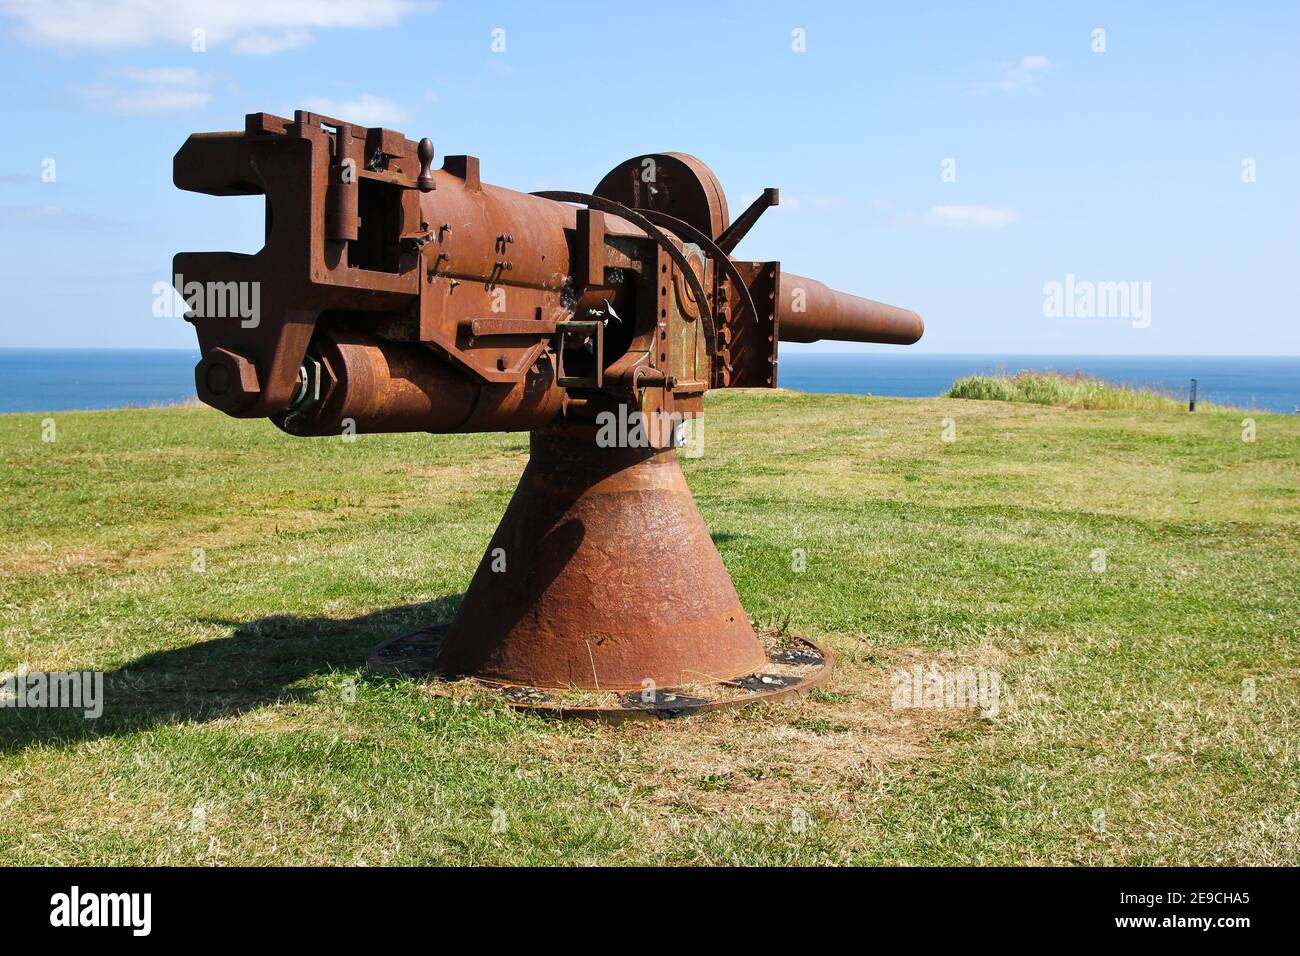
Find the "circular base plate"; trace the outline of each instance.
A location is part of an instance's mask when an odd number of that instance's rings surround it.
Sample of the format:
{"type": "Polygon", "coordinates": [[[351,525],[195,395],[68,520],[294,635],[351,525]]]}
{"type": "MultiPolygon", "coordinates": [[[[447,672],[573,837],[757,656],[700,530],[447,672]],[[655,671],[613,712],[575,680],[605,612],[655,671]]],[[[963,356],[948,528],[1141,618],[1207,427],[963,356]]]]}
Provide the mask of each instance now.
{"type": "MultiPolygon", "coordinates": [[[[586,718],[612,722],[628,719],[674,719],[708,711],[741,706],[786,695],[806,693],[829,679],[834,663],[833,654],[809,639],[759,630],[758,635],[767,655],[767,664],[755,672],[732,680],[626,692],[552,689],[501,685],[473,679],[464,679],[482,690],[501,694],[511,707],[545,716],[586,718]]],[[[440,651],[449,625],[439,624],[383,642],[372,651],[366,664],[375,672],[425,678],[436,684],[450,685],[439,668],[440,651]]]]}

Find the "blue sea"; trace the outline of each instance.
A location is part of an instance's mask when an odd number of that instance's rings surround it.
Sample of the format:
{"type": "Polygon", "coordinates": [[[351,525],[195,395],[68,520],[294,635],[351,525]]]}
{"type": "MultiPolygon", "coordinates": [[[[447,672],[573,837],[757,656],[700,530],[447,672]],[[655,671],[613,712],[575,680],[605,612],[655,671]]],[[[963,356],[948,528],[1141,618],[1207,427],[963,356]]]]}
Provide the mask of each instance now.
{"type": "MultiPolygon", "coordinates": [[[[957,355],[912,354],[907,352],[842,354],[783,351],[780,361],[779,385],[801,391],[919,397],[940,395],[959,377],[973,373],[1014,372],[1024,369],[1084,372],[1111,382],[1154,387],[1185,398],[1190,378],[1197,378],[1199,400],[1287,413],[1300,411],[1300,357],[957,355]]],[[[111,408],[185,402],[194,398],[193,369],[199,354],[188,350],[0,349],[0,412],[31,412],[111,408]]]]}
{"type": "Polygon", "coordinates": [[[787,350],[780,355],[778,385],[806,392],[866,394],[913,397],[936,396],[947,390],[956,379],[970,374],[1013,373],[1023,370],[1083,373],[1117,384],[1152,388],[1185,399],[1191,379],[1197,379],[1197,400],[1284,413],[1300,413],[1300,356],[1264,357],[1030,355],[972,355],[791,353],[787,350]]]}

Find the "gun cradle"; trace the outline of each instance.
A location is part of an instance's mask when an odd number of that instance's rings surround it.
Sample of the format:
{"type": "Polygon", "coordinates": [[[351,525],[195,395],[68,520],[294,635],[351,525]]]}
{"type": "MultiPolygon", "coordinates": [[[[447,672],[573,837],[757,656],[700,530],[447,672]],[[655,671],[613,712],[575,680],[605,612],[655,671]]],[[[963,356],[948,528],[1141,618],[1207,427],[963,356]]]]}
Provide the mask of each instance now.
{"type": "Polygon", "coordinates": [[[451,155],[433,170],[433,148],[390,130],[363,127],[300,110],[292,121],[262,113],[248,115],[244,132],[194,134],[174,157],[176,186],[214,195],[265,195],[266,245],[256,255],[189,251],[173,259],[177,291],[256,283],[258,313],[253,319],[212,309],[212,295],[187,297],[204,358],[196,370],[196,387],[203,401],[236,417],[268,417],[293,435],[337,434],[347,426],[358,432],[532,430],[562,417],[591,419],[599,411],[629,402],[643,413],[698,413],[707,388],[775,386],[778,341],[843,340],[911,343],[924,327],[915,313],[836,292],[818,282],[783,273],[778,262],[734,262],[727,253],[777,195],[770,189],[729,229],[725,195],[713,174],[695,158],[667,152],[629,159],[606,175],[593,194],[522,194],[481,182],[477,158],[451,155]]]}

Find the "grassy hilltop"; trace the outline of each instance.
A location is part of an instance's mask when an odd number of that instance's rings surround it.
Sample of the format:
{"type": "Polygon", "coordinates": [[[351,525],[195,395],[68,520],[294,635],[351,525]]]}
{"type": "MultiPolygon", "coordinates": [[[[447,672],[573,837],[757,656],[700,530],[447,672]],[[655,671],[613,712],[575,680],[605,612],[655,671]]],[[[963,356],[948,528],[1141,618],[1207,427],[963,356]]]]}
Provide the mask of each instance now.
{"type": "Polygon", "coordinates": [[[709,395],[706,456],[683,467],[752,619],[823,640],[841,661],[829,688],[805,699],[677,722],[609,727],[517,716],[490,698],[433,699],[417,682],[368,675],[363,658],[378,640],[451,615],[525,462],[526,436],[362,436],[355,441],[290,439],[265,422],[238,422],[201,408],[0,416],[0,669],[108,671],[105,716],[0,708],[0,843],[7,863],[1242,863],[1300,863],[1300,418],[1253,413],[1255,441],[1243,441],[1243,414],[1162,409],[1093,411],[991,401],[736,393],[709,395]],[[998,713],[891,707],[891,673],[917,665],[996,671],[1002,685],[998,713]],[[56,441],[42,442],[44,417],[54,418],[56,441]],[[792,571],[792,550],[806,551],[806,571],[792,571]]]}
{"type": "MultiPolygon", "coordinates": [[[[950,398],[1009,401],[1091,410],[1181,411],[1188,409],[1188,399],[1150,389],[1113,384],[1083,373],[1069,374],[1023,370],[1013,375],[972,375],[959,379],[944,396],[950,398]]],[[[1207,402],[1199,402],[1200,411],[1236,411],[1236,409],[1220,408],[1207,402]]]]}

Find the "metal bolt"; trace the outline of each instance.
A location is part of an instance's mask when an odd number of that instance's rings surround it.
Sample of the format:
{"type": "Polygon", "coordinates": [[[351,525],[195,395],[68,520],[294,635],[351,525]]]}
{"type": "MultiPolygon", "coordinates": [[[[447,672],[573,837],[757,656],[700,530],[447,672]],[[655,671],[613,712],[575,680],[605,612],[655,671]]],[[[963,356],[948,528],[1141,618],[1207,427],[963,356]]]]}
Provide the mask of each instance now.
{"type": "Polygon", "coordinates": [[[195,368],[196,388],[200,397],[204,402],[229,414],[235,415],[256,403],[262,393],[256,365],[244,355],[222,348],[216,348],[209,351],[195,368]]]}

